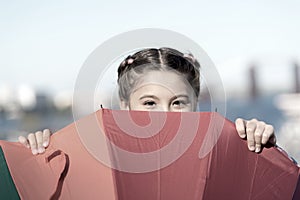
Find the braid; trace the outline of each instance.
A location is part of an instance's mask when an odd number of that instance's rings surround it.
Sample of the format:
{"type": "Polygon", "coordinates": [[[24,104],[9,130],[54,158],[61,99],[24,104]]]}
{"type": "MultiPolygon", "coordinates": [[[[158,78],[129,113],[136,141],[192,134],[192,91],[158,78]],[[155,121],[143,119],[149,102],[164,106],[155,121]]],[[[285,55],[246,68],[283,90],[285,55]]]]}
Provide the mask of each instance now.
{"type": "Polygon", "coordinates": [[[124,60],[123,60],[118,69],[118,77],[123,76],[121,75],[125,73],[125,72],[130,70],[131,69],[130,65],[134,62],[134,58],[130,55],[124,60]]]}

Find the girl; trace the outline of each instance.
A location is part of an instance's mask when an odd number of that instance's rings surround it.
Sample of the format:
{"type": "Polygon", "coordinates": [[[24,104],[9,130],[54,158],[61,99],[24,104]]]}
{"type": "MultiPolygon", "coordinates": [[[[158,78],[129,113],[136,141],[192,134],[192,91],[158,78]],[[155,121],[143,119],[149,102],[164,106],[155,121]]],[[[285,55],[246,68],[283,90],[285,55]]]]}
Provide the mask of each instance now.
{"type": "MultiPolygon", "coordinates": [[[[120,109],[151,111],[190,112],[196,111],[200,88],[200,65],[196,59],[190,54],[184,54],[174,49],[168,48],[148,48],[140,51],[126,58],[120,65],[118,69],[119,101],[120,100],[120,109]]],[[[247,139],[249,150],[259,153],[264,145],[268,142],[275,144],[276,142],[273,126],[267,124],[261,121],[254,119],[249,121],[238,118],[235,122],[237,131],[240,137],[247,139]]],[[[50,140],[50,132],[47,128],[46,130],[28,134],[27,138],[20,136],[19,141],[25,146],[31,149],[33,154],[43,153],[48,145],[50,140]]]]}

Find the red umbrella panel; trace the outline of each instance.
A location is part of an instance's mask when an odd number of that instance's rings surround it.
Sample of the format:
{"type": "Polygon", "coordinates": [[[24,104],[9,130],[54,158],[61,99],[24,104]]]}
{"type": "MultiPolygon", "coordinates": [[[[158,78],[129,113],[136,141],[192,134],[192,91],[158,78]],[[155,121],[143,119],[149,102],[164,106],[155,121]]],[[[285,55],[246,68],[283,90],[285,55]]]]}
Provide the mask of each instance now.
{"type": "MultiPolygon", "coordinates": [[[[299,197],[297,188],[299,172],[299,168],[286,154],[276,147],[264,148],[262,152],[258,154],[249,151],[245,140],[240,139],[236,131],[234,124],[217,113],[213,112],[157,112],[135,111],[121,111],[102,109],[73,123],[52,135],[50,145],[44,154],[33,156],[31,152],[17,143],[2,141],[0,142],[5,160],[1,162],[7,165],[12,181],[20,198],[25,199],[141,199],[147,200],[164,199],[260,199],[295,199],[299,197]]],[[[11,187],[11,182],[2,179],[2,188],[11,187]]],[[[7,190],[0,190],[3,196],[7,190]]]]}

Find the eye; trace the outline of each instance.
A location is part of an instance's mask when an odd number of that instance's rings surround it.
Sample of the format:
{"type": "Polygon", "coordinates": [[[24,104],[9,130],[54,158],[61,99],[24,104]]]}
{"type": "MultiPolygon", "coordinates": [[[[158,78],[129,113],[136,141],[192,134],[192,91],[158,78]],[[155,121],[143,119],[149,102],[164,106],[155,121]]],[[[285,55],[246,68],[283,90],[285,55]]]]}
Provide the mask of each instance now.
{"type": "Polygon", "coordinates": [[[188,103],[187,101],[183,100],[176,100],[172,102],[172,105],[177,108],[181,108],[186,106],[188,103]]]}
{"type": "Polygon", "coordinates": [[[173,102],[173,105],[181,105],[185,103],[182,101],[177,100],[173,102]]]}
{"type": "Polygon", "coordinates": [[[143,105],[150,107],[152,107],[156,105],[156,102],[151,100],[150,100],[143,102],[143,105]]]}

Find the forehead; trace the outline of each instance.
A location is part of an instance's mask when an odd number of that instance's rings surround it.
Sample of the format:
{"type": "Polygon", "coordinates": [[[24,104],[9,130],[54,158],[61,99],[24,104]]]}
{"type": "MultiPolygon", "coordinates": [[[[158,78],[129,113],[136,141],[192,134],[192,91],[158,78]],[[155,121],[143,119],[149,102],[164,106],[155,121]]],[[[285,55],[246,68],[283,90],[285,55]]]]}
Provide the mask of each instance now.
{"type": "Polygon", "coordinates": [[[192,88],[186,79],[185,76],[180,74],[173,71],[160,71],[156,70],[154,71],[150,71],[141,76],[133,91],[134,92],[142,88],[147,88],[155,91],[161,88],[165,89],[174,94],[185,93],[190,93],[193,91],[192,88]]]}

